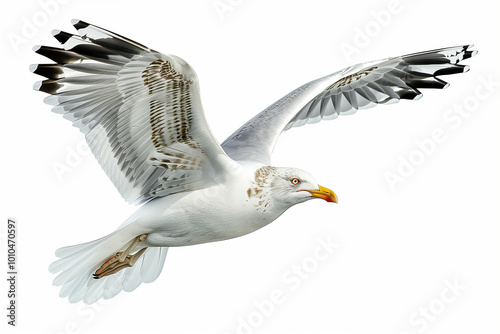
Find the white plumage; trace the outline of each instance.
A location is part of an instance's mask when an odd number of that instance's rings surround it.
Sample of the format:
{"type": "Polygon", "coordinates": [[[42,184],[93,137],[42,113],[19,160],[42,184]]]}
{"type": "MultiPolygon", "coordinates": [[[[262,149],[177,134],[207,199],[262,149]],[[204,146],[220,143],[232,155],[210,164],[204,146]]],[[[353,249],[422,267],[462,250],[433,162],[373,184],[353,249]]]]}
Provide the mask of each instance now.
{"type": "Polygon", "coordinates": [[[184,60],[172,55],[165,55],[121,36],[82,21],[73,20],[79,36],[60,31],[53,32],[63,48],[36,46],[34,51],[54,61],[50,64],[31,65],[30,70],[47,78],[33,87],[49,94],[45,101],[82,131],[94,155],[125,200],[142,206],[114,232],[98,240],[57,250],[58,260],[51,264],[50,271],[57,274],[53,284],[61,286],[60,296],[75,302],[93,303],[101,298],[110,299],[122,290],[132,291],[142,283],[152,282],[159,276],[169,247],[182,246],[229,239],[250,233],[270,223],[291,206],[313,198],[336,202],[336,195],[329,189],[319,186],[309,174],[299,169],[272,167],[270,156],[281,131],[302,125],[332,119],[380,104],[397,102],[401,99],[417,99],[421,97],[420,88],[446,88],[448,84],[435,76],[466,72],[468,67],[457,63],[476,54],[467,45],[412,54],[353,66],[303,85],[252,118],[219,146],[210,131],[203,113],[196,74],[184,60]]]}

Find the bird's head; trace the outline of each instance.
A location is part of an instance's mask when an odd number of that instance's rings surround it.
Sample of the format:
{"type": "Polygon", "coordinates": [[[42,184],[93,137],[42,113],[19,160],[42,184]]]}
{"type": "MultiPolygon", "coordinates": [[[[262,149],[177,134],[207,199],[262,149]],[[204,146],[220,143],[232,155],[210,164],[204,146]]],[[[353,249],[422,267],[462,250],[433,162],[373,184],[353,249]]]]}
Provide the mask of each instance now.
{"type": "Polygon", "coordinates": [[[337,203],[337,196],[332,190],[318,185],[312,176],[308,173],[298,168],[278,167],[262,167],[256,171],[256,184],[265,183],[269,188],[274,204],[280,203],[288,207],[305,201],[310,199],[319,198],[323,199],[329,202],[333,202],[337,203]]]}

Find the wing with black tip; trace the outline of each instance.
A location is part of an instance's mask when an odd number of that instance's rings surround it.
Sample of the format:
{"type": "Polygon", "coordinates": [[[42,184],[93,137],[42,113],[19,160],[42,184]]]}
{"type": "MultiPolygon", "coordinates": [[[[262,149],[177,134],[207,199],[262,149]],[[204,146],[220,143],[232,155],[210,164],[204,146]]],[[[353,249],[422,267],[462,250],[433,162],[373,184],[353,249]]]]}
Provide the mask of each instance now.
{"type": "Polygon", "coordinates": [[[361,109],[367,109],[379,104],[395,103],[402,99],[416,100],[422,96],[420,89],[431,88],[445,88],[449,85],[437,76],[468,72],[469,66],[458,64],[463,60],[475,55],[476,51],[470,50],[471,44],[411,54],[357,65],[346,68],[341,71],[310,82],[293,91],[251,119],[229,137],[221,146],[232,159],[239,161],[254,161],[269,165],[272,151],[281,132],[288,129],[325,120],[335,119],[340,115],[350,115],[361,109]]]}
{"type": "Polygon", "coordinates": [[[225,160],[230,161],[208,128],[200,100],[198,82],[194,71],[184,60],[172,55],[165,55],[119,35],[79,20],[74,20],[73,24],[78,31],[76,35],[60,31],[53,32],[56,39],[62,44],[62,48],[38,46],[33,50],[55,62],[50,64],[31,65],[31,71],[48,78],[35,84],[34,89],[50,94],[44,101],[54,106],[53,111],[62,114],[84,133],[91,150],[107,174],[124,198],[131,203],[140,203],[150,199],[209,186],[212,176],[225,170],[225,160]]]}

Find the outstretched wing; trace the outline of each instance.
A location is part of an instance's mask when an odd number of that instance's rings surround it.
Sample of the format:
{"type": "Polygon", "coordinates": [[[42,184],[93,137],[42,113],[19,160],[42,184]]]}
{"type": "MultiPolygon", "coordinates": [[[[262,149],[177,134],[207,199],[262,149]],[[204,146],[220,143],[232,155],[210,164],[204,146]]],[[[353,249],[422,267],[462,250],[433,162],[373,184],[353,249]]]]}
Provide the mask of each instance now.
{"type": "Polygon", "coordinates": [[[476,51],[469,50],[471,44],[411,54],[348,67],[341,71],[307,83],[285,96],[250,120],[235,132],[221,145],[230,157],[238,161],[252,161],[269,165],[272,151],[281,132],[296,127],[325,120],[335,119],[340,115],[350,115],[361,109],[366,109],[376,105],[397,102],[401,99],[417,99],[421,97],[420,88],[446,88],[448,84],[436,76],[467,72],[469,67],[457,63],[476,54],[476,51]]]}
{"type": "Polygon", "coordinates": [[[175,56],[162,54],[114,33],[78,20],[71,21],[80,35],[75,35],[60,31],[52,32],[63,48],[37,46],[33,50],[57,63],[51,64],[32,65],[30,70],[48,79],[35,84],[34,89],[51,94],[44,102],[54,106],[53,111],[62,114],[83,132],[93,153],[124,199],[133,203],[140,203],[152,198],[195,189],[207,186],[208,176],[224,170],[224,160],[229,159],[214,138],[207,125],[200,99],[196,74],[186,62],[175,56]]]}

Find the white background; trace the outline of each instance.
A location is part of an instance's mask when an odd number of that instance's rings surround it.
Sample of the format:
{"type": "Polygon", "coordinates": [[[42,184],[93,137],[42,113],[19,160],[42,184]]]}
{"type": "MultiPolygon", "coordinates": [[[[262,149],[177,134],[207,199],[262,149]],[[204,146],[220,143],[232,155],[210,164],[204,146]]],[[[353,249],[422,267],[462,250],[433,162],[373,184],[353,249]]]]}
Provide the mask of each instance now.
{"type": "MultiPolygon", "coordinates": [[[[500,313],[499,120],[498,11],[491,1],[477,0],[464,6],[451,1],[401,1],[381,25],[375,18],[392,3],[387,1],[265,1],[261,0],[181,1],[38,1],[4,2],[1,12],[2,39],[1,206],[1,253],[6,253],[6,217],[18,220],[18,327],[6,325],[7,282],[0,283],[1,333],[398,333],[500,333],[500,313]],[[465,63],[472,65],[469,73],[445,78],[452,85],[444,91],[425,91],[422,100],[377,107],[352,116],[288,131],[281,137],[273,157],[273,165],[301,167],[313,174],[319,183],[334,190],[339,197],[338,205],[315,200],[292,208],[272,224],[248,236],[228,241],[170,250],[161,276],[153,283],[95,305],[72,304],[58,297],[58,288],[51,286],[52,276],[47,269],[58,247],[92,240],[109,233],[135,210],[125,203],[92,156],[82,150],[82,135],[59,115],[50,112],[50,107],[42,103],[45,94],[31,90],[34,82],[42,79],[27,71],[29,64],[46,61],[30,50],[36,44],[58,46],[50,34],[52,28],[75,32],[69,21],[75,17],[119,33],[162,52],[175,54],[187,60],[198,73],[207,118],[216,137],[221,141],[252,116],[301,84],[358,62],[472,42],[480,53],[465,63]],[[401,159],[418,162],[401,182],[390,188],[385,175],[399,171],[401,159]],[[425,156],[415,142],[427,141],[440,128],[445,138],[425,156]],[[322,243],[332,239],[339,245],[332,253],[315,259],[314,253],[322,243]],[[340,45],[358,47],[358,53],[347,55],[340,45]],[[58,177],[54,168],[63,164],[71,170],[58,177]],[[231,10],[217,12],[215,4],[227,4],[231,10]],[[467,117],[457,118],[457,107],[466,110],[467,117]],[[303,268],[303,276],[290,271],[294,265],[303,268]],[[279,302],[264,301],[281,292],[279,302]],[[364,41],[360,34],[364,31],[370,34],[364,41]],[[29,31],[29,22],[38,24],[29,31]]],[[[6,273],[6,255],[0,255],[2,272],[6,273]]]]}

